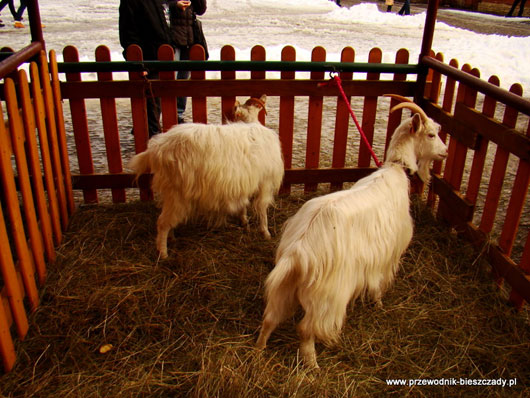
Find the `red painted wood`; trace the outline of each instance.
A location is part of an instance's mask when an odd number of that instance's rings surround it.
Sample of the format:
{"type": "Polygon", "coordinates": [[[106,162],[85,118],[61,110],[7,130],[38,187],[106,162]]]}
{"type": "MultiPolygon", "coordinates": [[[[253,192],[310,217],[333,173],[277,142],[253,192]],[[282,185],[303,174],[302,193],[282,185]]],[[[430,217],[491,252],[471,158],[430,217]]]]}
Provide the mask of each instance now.
{"type": "MultiPolygon", "coordinates": [[[[342,96],[338,95],[337,99],[335,125],[332,161],[332,168],[340,168],[344,167],[346,159],[346,153],[348,133],[350,118],[349,107],[349,103],[351,103],[351,97],[347,97],[348,103],[343,100],[342,96]]],[[[341,62],[346,62],[353,63],[355,58],[355,53],[354,49],[350,47],[347,47],[342,50],[341,57],[341,62]]],[[[342,81],[353,80],[353,72],[342,72],[339,76],[342,81]]],[[[342,189],[343,185],[341,182],[336,184],[331,184],[330,189],[335,191],[342,189]]]]}
{"type": "MultiPolygon", "coordinates": [[[[165,132],[178,123],[177,101],[178,93],[172,96],[162,96],[161,99],[162,127],[162,131],[165,132]]],[[[175,60],[175,53],[173,48],[168,45],[162,45],[158,51],[158,59],[164,61],[171,61],[175,60]]],[[[173,81],[176,79],[176,75],[175,71],[159,71],[159,77],[161,81],[173,81]]]]}
{"type": "MultiPolygon", "coordinates": [[[[36,135],[35,111],[32,101],[26,72],[22,70],[19,73],[19,94],[22,107],[22,115],[23,119],[25,136],[27,157],[35,201],[38,216],[43,247],[46,253],[46,257],[51,263],[56,259],[53,237],[50,214],[49,214],[43,182],[36,135]]],[[[39,277],[39,283],[42,287],[46,278],[46,267],[44,263],[44,256],[41,261],[37,261],[37,269],[39,277]]]]}
{"type": "MultiPolygon", "coordinates": [[[[286,169],[290,169],[292,166],[293,144],[294,132],[294,108],[295,100],[294,96],[280,96],[279,115],[279,136],[281,141],[284,164],[286,169]]],[[[282,49],[281,58],[282,61],[296,61],[296,51],[294,47],[290,46],[287,46],[282,49]]],[[[295,71],[281,71],[281,80],[291,80],[295,79],[295,71]]],[[[282,194],[288,194],[291,189],[291,184],[283,184],[281,191],[282,194]]]]}
{"type": "MultiPolygon", "coordinates": [[[[73,99],[69,100],[75,141],[80,173],[83,174],[94,174],[94,169],[90,141],[87,118],[86,108],[84,100],[73,99]]],[[[66,46],[63,51],[63,57],[65,62],[79,62],[79,57],[77,49],[72,46],[66,46]]],[[[83,193],[85,203],[98,203],[97,190],[85,190],[83,193]]],[[[66,73],[66,81],[78,82],[82,81],[80,73],[66,73]]],[[[47,131],[49,134],[54,132],[47,131]]],[[[54,159],[57,157],[52,155],[54,159]]],[[[44,81],[41,82],[44,86],[44,81]]],[[[54,161],[54,168],[56,166],[54,161]]]]}
{"type": "MultiPolygon", "coordinates": [[[[482,232],[487,233],[491,232],[497,212],[499,202],[502,192],[502,188],[508,162],[509,152],[498,146],[495,157],[485,202],[484,207],[483,214],[479,228],[482,232]]],[[[502,124],[510,128],[514,128],[516,124],[518,113],[517,111],[510,107],[506,107],[502,124]]],[[[513,84],[509,91],[518,95],[522,95],[522,87],[518,84],[513,84]]]]}
{"type": "MultiPolygon", "coordinates": [[[[70,165],[66,138],[66,134],[64,116],[63,112],[61,90],[55,50],[51,50],[49,53],[49,63],[50,69],[54,108],[57,124],[58,142],[60,150],[60,158],[62,167],[64,188],[67,201],[68,212],[71,216],[75,209],[71,179],[70,165]]],[[[45,63],[45,54],[41,52],[41,62],[45,63]]]]}
{"type": "MultiPolygon", "coordinates": [[[[228,122],[233,120],[233,108],[236,100],[236,96],[225,96],[225,95],[221,97],[221,101],[222,123],[224,124],[228,122]]],[[[224,45],[221,50],[220,55],[221,60],[228,61],[233,61],[236,59],[235,48],[229,45],[224,45]]],[[[226,80],[230,81],[236,79],[236,71],[221,71],[221,80],[226,80]]]]}
{"type": "MultiPolygon", "coordinates": [[[[192,114],[193,122],[198,123],[207,123],[207,97],[199,95],[193,95],[192,98],[192,114]]],[[[204,60],[205,58],[204,49],[198,45],[194,45],[190,51],[190,60],[204,60]]],[[[191,71],[191,80],[205,80],[205,71],[191,71]]]]}
{"type": "MultiPolygon", "coordinates": [[[[489,141],[485,137],[481,137],[479,148],[475,151],[471,168],[470,175],[465,196],[468,201],[475,204],[477,200],[483,173],[484,169],[487,152],[489,141]]],[[[484,99],[482,114],[488,117],[494,117],[496,106],[496,100],[487,95],[484,99]]],[[[498,77],[493,76],[489,80],[490,83],[499,87],[500,83],[498,77]]]]}
{"type": "MultiPolygon", "coordinates": [[[[12,316],[15,322],[17,333],[20,338],[24,338],[29,327],[23,301],[24,293],[18,279],[5,221],[2,209],[0,205],[0,268],[7,295],[12,316]]],[[[5,197],[8,199],[5,204],[11,220],[14,218],[20,220],[20,213],[16,214],[19,209],[13,171],[11,165],[11,158],[10,143],[4,122],[2,109],[0,105],[0,178],[5,197]],[[11,208],[10,201],[17,207],[11,208]]],[[[21,221],[17,221],[20,228],[23,228],[21,221]]],[[[15,246],[18,240],[15,235],[15,246]]],[[[25,237],[20,238],[25,241],[25,237]]]]}
{"type": "MultiPolygon", "coordinates": [[[[116,107],[116,102],[114,98],[101,98],[100,103],[102,115],[103,131],[104,131],[108,168],[110,173],[119,173],[123,171],[121,150],[116,107]]],[[[97,62],[111,62],[111,57],[110,50],[105,46],[100,46],[96,49],[95,56],[97,62]]],[[[125,189],[112,189],[112,195],[113,203],[122,203],[126,201],[125,189]]],[[[113,81],[112,72],[98,72],[98,81],[113,81]]]]}
{"type": "MultiPolygon", "coordinates": [[[[373,145],[374,128],[377,111],[377,104],[378,98],[375,96],[366,96],[364,100],[362,120],[361,126],[370,145],[373,145]]],[[[371,162],[371,155],[369,150],[364,142],[360,140],[359,156],[358,161],[358,167],[369,167],[371,162]]],[[[368,63],[381,63],[382,59],[382,51],[378,48],[373,48],[369,54],[368,63]]],[[[372,81],[379,80],[381,74],[372,72],[367,74],[367,80],[372,81]]]]}
{"type": "Polygon", "coordinates": [[[35,109],[36,123],[38,132],[42,166],[48,199],[48,206],[51,218],[52,229],[54,236],[54,241],[56,245],[60,244],[62,240],[62,233],[61,216],[59,208],[59,203],[56,186],[51,154],[50,145],[48,138],[43,92],[41,89],[39,71],[36,63],[31,63],[30,68],[31,84],[33,101],[33,105],[35,109]]]}
{"type": "Polygon", "coordinates": [[[14,366],[16,360],[16,356],[14,344],[10,331],[10,327],[6,312],[7,308],[4,307],[3,301],[0,296],[0,356],[2,359],[2,361],[4,372],[10,372],[14,366]]]}
{"type": "MultiPolygon", "coordinates": [[[[318,168],[319,164],[321,139],[322,121],[323,99],[322,96],[309,96],[308,115],[307,137],[306,150],[306,168],[318,168]]],[[[312,62],[324,62],[326,58],[326,50],[322,47],[315,47],[312,52],[312,62]]],[[[325,76],[324,72],[311,72],[310,77],[313,80],[322,80],[325,76]]],[[[305,184],[304,191],[308,192],[314,191],[318,188],[316,184],[305,184]]]]}
{"type": "MultiPolygon", "coordinates": [[[[251,50],[251,61],[266,61],[266,51],[264,47],[260,45],[255,45],[251,50]]],[[[251,76],[250,76],[252,80],[264,80],[266,77],[266,71],[251,71],[251,76]]],[[[261,110],[258,116],[258,121],[265,126],[266,120],[265,110],[261,110]]],[[[259,98],[263,93],[256,91],[250,94],[252,95],[250,96],[259,98]]]]}

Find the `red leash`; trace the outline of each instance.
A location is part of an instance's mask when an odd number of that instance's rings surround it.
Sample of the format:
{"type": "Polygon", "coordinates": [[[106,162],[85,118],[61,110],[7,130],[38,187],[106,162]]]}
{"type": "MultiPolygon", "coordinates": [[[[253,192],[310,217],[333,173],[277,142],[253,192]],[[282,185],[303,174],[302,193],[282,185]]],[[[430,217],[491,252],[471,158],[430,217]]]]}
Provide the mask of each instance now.
{"type": "Polygon", "coordinates": [[[378,167],[381,167],[382,163],[378,159],[369,142],[356,117],[344,91],[342,86],[342,82],[338,74],[334,74],[332,77],[333,81],[338,87],[344,101],[347,105],[350,113],[354,121],[356,126],[360,133],[365,144],[369,150],[373,159],[378,167]]]}

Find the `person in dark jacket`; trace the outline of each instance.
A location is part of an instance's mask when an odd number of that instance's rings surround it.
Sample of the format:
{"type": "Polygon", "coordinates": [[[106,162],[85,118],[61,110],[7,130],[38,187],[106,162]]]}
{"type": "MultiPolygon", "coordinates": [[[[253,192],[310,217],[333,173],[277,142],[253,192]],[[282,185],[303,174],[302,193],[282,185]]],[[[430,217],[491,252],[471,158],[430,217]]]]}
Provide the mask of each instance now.
{"type": "MultiPolygon", "coordinates": [[[[175,45],[175,60],[189,60],[189,50],[194,43],[193,30],[193,22],[195,15],[203,15],[207,10],[207,0],[169,0],[170,28],[172,39],[175,45]]],[[[186,107],[187,97],[178,97],[177,101],[178,117],[179,123],[185,122],[183,116],[186,107]]],[[[178,71],[177,75],[177,79],[185,79],[189,78],[189,71],[178,71]]]]}
{"type": "MultiPolygon", "coordinates": [[[[119,33],[120,43],[124,50],[123,53],[125,60],[127,48],[132,44],[138,45],[142,50],[144,60],[157,60],[158,49],[161,45],[168,44],[173,45],[169,28],[164,15],[164,11],[162,0],[120,0],[119,13],[119,33]]],[[[148,93],[147,98],[147,110],[149,133],[149,137],[160,132],[160,98],[153,98],[148,93]]],[[[158,72],[150,72],[146,75],[148,79],[158,79],[158,72]]]]}

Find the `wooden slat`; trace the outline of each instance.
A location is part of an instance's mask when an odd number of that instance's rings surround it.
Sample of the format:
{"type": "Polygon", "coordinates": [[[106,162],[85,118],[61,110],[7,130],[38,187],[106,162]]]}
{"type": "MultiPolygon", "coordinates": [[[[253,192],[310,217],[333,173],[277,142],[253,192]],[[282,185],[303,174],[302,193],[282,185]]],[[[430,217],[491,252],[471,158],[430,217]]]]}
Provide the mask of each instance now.
{"type": "MultiPolygon", "coordinates": [[[[5,83],[5,91],[7,110],[9,117],[9,125],[11,136],[12,147],[15,157],[18,176],[19,189],[22,197],[22,207],[24,214],[24,220],[27,232],[29,236],[29,243],[32,255],[33,265],[36,270],[40,282],[44,283],[46,276],[46,268],[44,256],[44,248],[42,236],[37,219],[36,207],[31,186],[28,161],[25,147],[27,134],[32,134],[33,132],[26,132],[21,118],[16,89],[13,81],[9,78],[5,83]]],[[[29,103],[29,91],[26,73],[22,70],[19,74],[19,81],[20,91],[23,92],[22,96],[29,103]]]]}
{"type": "MultiPolygon", "coordinates": [[[[4,194],[11,223],[12,235],[14,239],[19,266],[29,304],[32,311],[36,309],[39,303],[39,299],[35,280],[33,259],[27,242],[23,219],[20,209],[18,194],[15,184],[14,174],[11,165],[10,153],[5,152],[2,148],[2,156],[0,168],[2,175],[4,194]]],[[[14,128],[15,124],[11,121],[13,117],[17,117],[19,112],[18,107],[13,103],[17,100],[14,85],[12,79],[6,79],[4,88],[10,122],[10,129],[14,128]]],[[[0,136],[4,136],[7,134],[4,127],[0,127],[0,136]]],[[[12,141],[17,139],[18,132],[12,132],[12,141]]],[[[15,142],[12,142],[13,148],[19,144],[15,142]]],[[[7,145],[3,137],[0,139],[7,145]]]]}
{"type": "MultiPolygon", "coordinates": [[[[471,168],[469,180],[467,186],[466,195],[466,199],[472,203],[475,204],[477,200],[483,173],[486,159],[489,141],[486,137],[481,136],[478,149],[475,151],[471,168]]],[[[496,106],[496,102],[492,97],[486,96],[484,99],[482,114],[487,117],[494,117],[496,106]]],[[[489,80],[490,84],[500,85],[499,79],[496,76],[492,76],[489,80]]]]}
{"type": "MultiPolygon", "coordinates": [[[[116,103],[115,99],[111,98],[101,98],[100,103],[106,151],[108,168],[110,173],[117,173],[123,171],[122,162],[122,158],[117,118],[116,103]]],[[[111,58],[110,50],[105,46],[98,46],[95,53],[96,62],[109,62],[111,58]]],[[[126,201],[125,190],[119,190],[113,189],[112,196],[113,203],[122,203],[126,201]]],[[[98,72],[98,80],[103,81],[113,81],[112,72],[98,72]]]]}
{"type": "MultiPolygon", "coordinates": [[[[25,136],[23,137],[26,142],[25,149],[27,153],[27,158],[35,200],[36,208],[38,212],[40,229],[36,226],[39,237],[38,239],[44,247],[33,247],[34,255],[36,263],[40,286],[44,284],[46,277],[46,267],[44,261],[44,257],[40,255],[42,250],[45,250],[47,259],[52,263],[55,259],[55,254],[51,221],[47,206],[39,158],[36,136],[35,111],[32,104],[27,76],[25,71],[19,71],[19,86],[20,100],[23,112],[23,119],[25,136]]],[[[23,179],[24,176],[19,173],[19,178],[23,179]]],[[[32,243],[32,246],[39,242],[32,243]]],[[[20,150],[24,151],[24,146],[20,150]]]]}
{"type": "MultiPolygon", "coordinates": [[[[530,232],[527,236],[523,252],[519,266],[520,270],[525,273],[527,279],[530,283],[530,232]]],[[[517,309],[521,309],[523,305],[523,294],[525,291],[520,289],[516,289],[512,284],[512,290],[509,299],[514,305],[517,309]]],[[[527,297],[526,299],[527,303],[530,303],[530,299],[527,297]]],[[[530,289],[527,289],[526,292],[530,291],[530,289]]]]}
{"type": "MultiPolygon", "coordinates": [[[[222,124],[224,124],[233,118],[233,109],[236,99],[235,95],[223,95],[221,99],[222,124]]],[[[235,61],[236,57],[234,46],[226,45],[221,48],[220,54],[221,60],[228,61],[235,61]]],[[[236,80],[236,71],[221,71],[221,79],[232,82],[236,80]]]]}
{"type": "MultiPolygon", "coordinates": [[[[510,255],[511,253],[523,211],[523,209],[527,195],[530,182],[530,163],[524,160],[520,160],[515,178],[513,184],[510,200],[506,211],[506,215],[499,240],[499,246],[505,254],[510,255]]],[[[530,123],[529,123],[526,134],[527,137],[530,137],[530,123]]]]}
{"type": "MultiPolygon", "coordinates": [[[[135,152],[140,153],[146,150],[149,136],[145,93],[147,81],[146,77],[140,72],[129,72],[129,79],[132,81],[142,82],[144,86],[143,95],[141,98],[131,98],[131,105],[133,125],[133,131],[135,139],[135,152]]],[[[128,61],[141,61],[143,58],[142,51],[140,47],[136,45],[130,45],[127,50],[126,57],[128,61]]],[[[147,201],[153,198],[152,192],[148,189],[140,189],[140,199],[143,201],[147,201]]]]}
{"type": "Polygon", "coordinates": [[[10,331],[9,324],[6,313],[6,308],[4,308],[3,301],[0,296],[0,356],[2,360],[4,372],[10,372],[14,366],[16,360],[16,356],[14,344],[10,331]]]}
{"type": "MultiPolygon", "coordinates": [[[[322,95],[314,95],[309,97],[308,114],[308,119],[306,149],[306,155],[305,164],[306,168],[319,168],[322,122],[323,99],[322,95]]],[[[315,47],[312,52],[311,62],[324,62],[326,57],[326,50],[322,47],[315,47]]],[[[311,72],[310,77],[314,80],[320,80],[324,79],[324,72],[311,72]]],[[[305,184],[305,192],[315,191],[317,189],[317,185],[313,184],[305,184]]]]}
{"type": "MultiPolygon", "coordinates": [[[[2,208],[4,206],[0,206],[0,267],[7,297],[9,301],[9,308],[17,330],[17,334],[22,340],[25,336],[29,327],[23,300],[24,296],[24,291],[19,283],[11,249],[2,208]]],[[[10,163],[10,154],[6,145],[6,133],[3,121],[3,117],[0,117],[0,159],[2,186],[5,188],[12,180],[13,174],[10,163]],[[9,167],[9,170],[4,170],[3,167],[9,167]]]]}
{"type": "MultiPolygon", "coordinates": [[[[200,90],[195,89],[191,96],[192,100],[192,116],[193,122],[198,123],[207,123],[207,98],[205,94],[200,90]],[[198,92],[201,95],[197,95],[198,92]]],[[[190,60],[204,60],[205,56],[204,49],[198,45],[194,45],[190,51],[190,60]]],[[[205,71],[192,71],[190,74],[190,78],[192,82],[198,81],[205,80],[205,71]]]]}
{"type": "MultiPolygon", "coordinates": [[[[370,145],[374,144],[373,143],[375,121],[377,113],[377,106],[378,96],[365,96],[364,102],[361,126],[370,145]]],[[[360,143],[358,162],[358,167],[369,167],[371,162],[371,155],[369,149],[361,138],[360,143]]],[[[368,62],[371,63],[381,63],[382,59],[382,51],[378,48],[373,48],[370,52],[368,62]]],[[[367,80],[370,81],[379,80],[381,74],[372,72],[367,74],[367,80]]]]}
{"type": "MultiPolygon", "coordinates": [[[[448,178],[448,181],[454,189],[460,190],[462,182],[468,149],[469,148],[458,140],[452,137],[450,142],[449,153],[452,154],[452,160],[451,173],[448,178]]],[[[475,106],[477,94],[476,90],[461,84],[459,86],[457,97],[457,102],[463,102],[466,106],[471,107],[475,106]]],[[[469,70],[469,73],[479,78],[480,73],[477,69],[469,70]]],[[[465,64],[463,70],[468,71],[465,64]]]]}
{"type": "MultiPolygon", "coordinates": [[[[251,50],[251,61],[266,61],[266,51],[264,47],[260,45],[255,45],[251,50]]],[[[252,81],[262,81],[266,79],[266,71],[252,71],[250,75],[252,81]]],[[[266,121],[265,111],[262,109],[258,115],[258,119],[261,124],[265,125],[266,121]]],[[[264,93],[254,90],[250,95],[258,98],[264,93]]]]}
{"type": "MultiPolygon", "coordinates": [[[[292,167],[293,146],[294,132],[294,113],[295,99],[291,92],[291,95],[284,96],[280,96],[279,115],[279,135],[282,147],[284,166],[287,170],[292,167]]],[[[281,58],[282,61],[296,61],[296,51],[294,47],[290,46],[287,46],[282,49],[281,58]]],[[[281,71],[281,80],[286,84],[290,81],[295,79],[295,71],[281,71]]],[[[287,194],[290,192],[291,186],[284,181],[281,190],[281,194],[287,194]]]]}
{"type": "MultiPolygon", "coordinates": [[[[57,137],[60,150],[60,155],[62,167],[64,186],[68,210],[70,215],[72,214],[75,208],[71,183],[70,163],[69,160],[64,118],[62,105],[62,101],[56,56],[55,50],[51,50],[49,54],[49,68],[51,76],[51,80],[55,114],[56,118],[57,130],[58,137],[57,137]]],[[[44,54],[41,54],[41,62],[45,62],[44,54]]]]}
{"type": "MultiPolygon", "coordinates": [[[[480,224],[480,230],[486,233],[491,232],[497,212],[498,206],[500,199],[509,156],[509,152],[500,147],[497,147],[489,184],[484,205],[483,214],[480,224]]],[[[510,128],[514,128],[516,124],[518,113],[512,108],[506,107],[503,119],[503,124],[510,128]]],[[[510,89],[511,92],[518,95],[522,95],[522,87],[518,84],[514,84],[510,89]]]]}
{"type": "MultiPolygon", "coordinates": [[[[335,122],[334,139],[333,143],[332,164],[332,168],[340,168],[344,167],[346,159],[346,153],[349,125],[350,118],[349,107],[349,103],[351,103],[351,97],[347,98],[348,102],[347,104],[340,94],[337,99],[335,122]]],[[[341,57],[341,62],[354,62],[355,56],[355,52],[352,47],[347,47],[342,50],[341,57]]],[[[343,72],[339,75],[342,82],[353,79],[353,72],[343,72]]],[[[337,184],[332,184],[330,189],[335,191],[342,189],[343,183],[339,183],[337,184]]]]}
{"type": "Polygon", "coordinates": [[[69,218],[66,194],[65,189],[63,168],[61,158],[61,151],[59,145],[59,137],[56,121],[56,115],[48,65],[44,52],[40,53],[40,66],[41,86],[43,91],[44,105],[46,115],[47,131],[49,135],[48,139],[52,157],[52,162],[54,169],[54,174],[57,179],[57,189],[59,201],[59,207],[61,215],[61,224],[64,230],[67,228],[69,218]]]}
{"type": "Polygon", "coordinates": [[[42,166],[44,177],[44,181],[48,198],[48,205],[55,244],[58,245],[62,240],[62,231],[61,218],[55,180],[54,172],[52,164],[48,135],[43,94],[41,89],[39,71],[36,63],[31,63],[30,68],[31,84],[36,126],[38,131],[42,166]]]}
{"type": "MultiPolygon", "coordinates": [[[[80,172],[84,174],[92,174],[94,171],[88,126],[86,107],[83,99],[70,99],[70,106],[73,129],[75,133],[74,136],[80,172]]],[[[79,62],[79,56],[76,48],[72,46],[66,46],[63,51],[63,57],[66,62],[79,62]]],[[[84,199],[85,203],[98,203],[97,191],[92,190],[90,191],[83,191],[84,199]]],[[[66,80],[70,81],[81,82],[81,73],[66,73],[66,80]]],[[[52,137],[53,131],[49,132],[52,137]]]]}
{"type": "MultiPolygon", "coordinates": [[[[455,94],[456,82],[453,78],[447,77],[445,84],[445,89],[441,108],[443,112],[447,113],[451,112],[455,94]]],[[[438,211],[438,217],[445,219],[448,213],[448,208],[442,200],[440,200],[438,211]]],[[[444,129],[442,125],[439,135],[443,142],[447,143],[448,135],[448,130],[444,129]]],[[[449,170],[450,166],[446,160],[443,175],[446,180],[446,174],[449,175],[449,170]]],[[[458,66],[458,62],[453,59],[450,61],[450,65],[455,68],[459,67],[458,66]]],[[[439,118],[434,119],[439,121],[439,118]]],[[[427,111],[427,109],[423,108],[427,111]]]]}
{"type": "MultiPolygon", "coordinates": [[[[387,128],[385,144],[385,154],[384,158],[386,158],[386,154],[390,141],[395,130],[401,122],[402,116],[402,108],[392,113],[389,112],[393,107],[399,103],[399,101],[395,99],[391,99],[390,103],[387,128]]],[[[405,49],[400,49],[396,54],[396,63],[403,64],[408,64],[409,58],[409,52],[405,49]]],[[[395,74],[393,78],[395,82],[396,81],[405,81],[407,76],[404,74],[395,74]]]]}
{"type": "MultiPolygon", "coordinates": [[[[163,96],[161,98],[162,126],[162,131],[165,132],[178,123],[177,100],[178,93],[173,93],[173,95],[163,96]]],[[[173,48],[168,45],[164,45],[159,48],[158,55],[159,60],[167,61],[171,61],[175,59],[175,53],[173,48]]],[[[159,79],[164,82],[170,81],[174,81],[176,75],[174,71],[161,71],[159,74],[159,79]]]]}

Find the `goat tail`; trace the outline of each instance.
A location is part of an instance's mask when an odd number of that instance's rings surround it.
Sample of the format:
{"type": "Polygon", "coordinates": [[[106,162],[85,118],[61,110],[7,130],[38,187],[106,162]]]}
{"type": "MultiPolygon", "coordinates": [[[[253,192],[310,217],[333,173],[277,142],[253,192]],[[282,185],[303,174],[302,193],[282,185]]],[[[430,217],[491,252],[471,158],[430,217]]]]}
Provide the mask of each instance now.
{"type": "Polygon", "coordinates": [[[276,265],[267,278],[265,285],[265,294],[267,305],[266,304],[265,316],[274,318],[275,323],[279,323],[293,314],[298,303],[297,296],[297,289],[299,273],[296,266],[295,259],[293,256],[282,256],[278,260],[276,265]]]}
{"type": "Polygon", "coordinates": [[[150,171],[151,167],[151,162],[150,155],[149,151],[144,151],[144,152],[137,154],[132,158],[128,164],[128,168],[135,172],[135,181],[137,181],[140,175],[150,171]]]}

